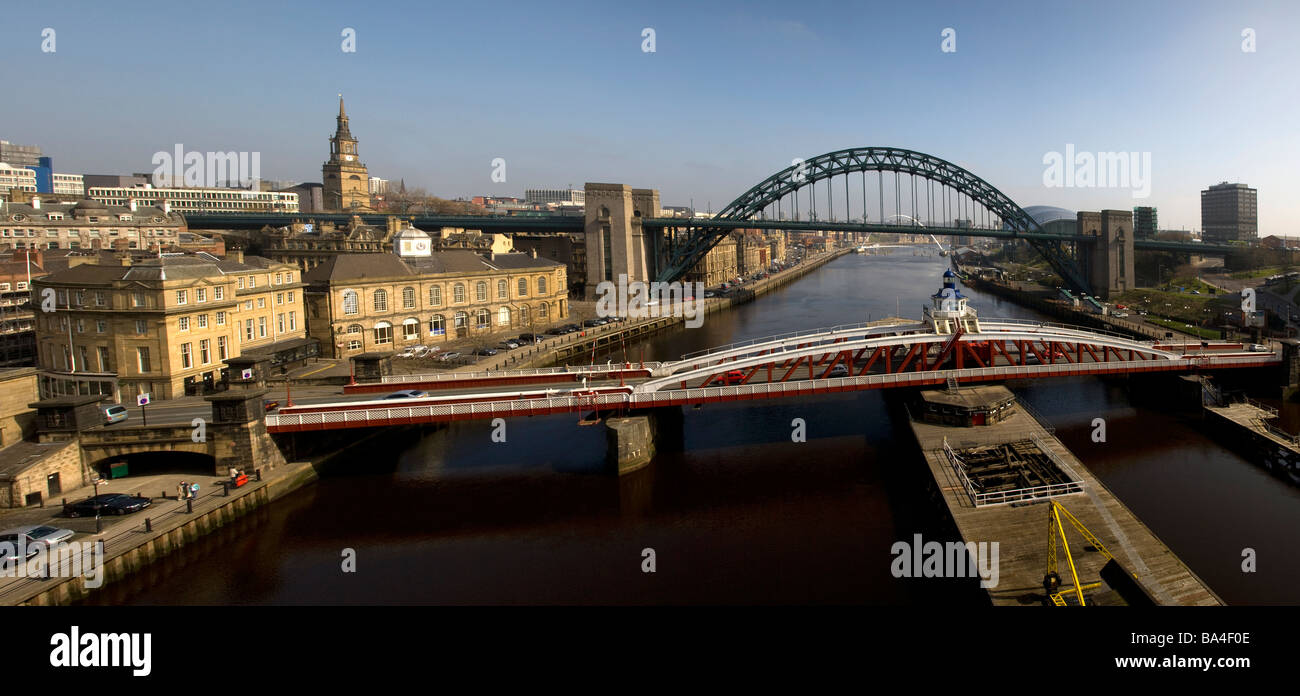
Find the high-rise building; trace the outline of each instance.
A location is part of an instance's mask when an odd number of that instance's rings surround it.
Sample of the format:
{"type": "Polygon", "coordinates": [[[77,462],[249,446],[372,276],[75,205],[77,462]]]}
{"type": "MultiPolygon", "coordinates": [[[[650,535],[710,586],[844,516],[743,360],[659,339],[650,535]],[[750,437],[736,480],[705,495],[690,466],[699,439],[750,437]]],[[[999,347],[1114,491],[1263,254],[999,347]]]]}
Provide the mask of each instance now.
{"type": "Polygon", "coordinates": [[[1229,183],[1225,181],[1201,191],[1202,227],[1204,241],[1215,241],[1254,240],[1258,238],[1257,211],[1257,190],[1240,183],[1229,183]]]}
{"type": "Polygon", "coordinates": [[[1133,210],[1135,239],[1155,239],[1158,228],[1158,223],[1157,208],[1153,207],[1134,207],[1133,210]]]}
{"type": "Polygon", "coordinates": [[[33,167],[38,165],[42,152],[39,146],[16,145],[5,140],[0,140],[0,162],[4,162],[12,167],[33,167]]]}
{"type": "Polygon", "coordinates": [[[356,140],[350,132],[348,118],[345,112],[343,99],[340,95],[336,134],[330,138],[331,151],[330,158],[323,166],[323,182],[324,205],[327,210],[349,212],[371,210],[368,172],[366,167],[359,159],[356,140]]]}
{"type": "Polygon", "coordinates": [[[369,177],[369,193],[372,195],[382,195],[386,194],[388,181],[378,177],[369,177]]]}
{"type": "Polygon", "coordinates": [[[580,205],[585,205],[585,191],[573,189],[526,189],[525,198],[528,203],[554,203],[580,205]]]}

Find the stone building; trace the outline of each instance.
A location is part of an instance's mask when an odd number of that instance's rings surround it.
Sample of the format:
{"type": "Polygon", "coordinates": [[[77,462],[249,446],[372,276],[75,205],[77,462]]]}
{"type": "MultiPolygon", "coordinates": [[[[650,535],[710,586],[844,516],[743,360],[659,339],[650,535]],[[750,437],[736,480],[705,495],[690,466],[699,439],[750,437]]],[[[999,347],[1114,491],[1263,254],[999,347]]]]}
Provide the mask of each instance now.
{"type": "Polygon", "coordinates": [[[224,361],[238,356],[263,356],[272,366],[293,364],[316,354],[307,337],[301,274],[296,266],[236,252],[233,258],[222,259],[205,253],[136,259],[123,255],[115,266],[104,263],[101,257],[69,257],[69,267],[32,282],[36,298],[47,288],[53,291],[51,311],[39,312],[35,322],[41,398],[75,395],[99,395],[112,401],[131,400],[138,394],[149,393],[155,401],[212,390],[223,380],[224,361]]]}
{"type": "Polygon", "coordinates": [[[713,247],[684,277],[685,282],[702,282],[707,287],[714,287],[726,282],[733,282],[740,276],[740,269],[736,236],[729,235],[713,247]]]}
{"type": "Polygon", "coordinates": [[[332,357],[347,357],[369,352],[393,351],[420,344],[435,345],[462,338],[481,338],[484,344],[494,344],[493,334],[539,332],[569,317],[566,269],[562,263],[523,253],[479,254],[469,250],[432,251],[427,233],[408,227],[396,239],[397,254],[338,254],[305,274],[310,333],[332,357]]]}
{"type": "Polygon", "coordinates": [[[336,132],[330,139],[331,150],[329,158],[322,167],[323,201],[326,210],[349,212],[371,211],[369,178],[366,166],[360,161],[357,150],[357,140],[350,132],[348,117],[345,112],[343,99],[340,95],[336,132]]]}
{"type": "Polygon", "coordinates": [[[278,228],[264,227],[255,238],[255,243],[261,247],[263,255],[273,260],[298,265],[301,270],[308,271],[336,255],[348,253],[391,253],[393,249],[393,238],[404,227],[404,221],[396,217],[389,217],[384,226],[369,225],[363,222],[360,216],[352,216],[347,224],[340,227],[331,222],[317,223],[313,219],[306,222],[294,222],[288,226],[278,228]]]}
{"type": "Polygon", "coordinates": [[[88,199],[75,203],[48,203],[44,195],[34,194],[20,203],[9,203],[0,215],[0,249],[128,249],[157,250],[179,243],[181,232],[188,232],[184,218],[166,203],[161,207],[145,206],[132,199],[122,206],[112,206],[88,199]]]}

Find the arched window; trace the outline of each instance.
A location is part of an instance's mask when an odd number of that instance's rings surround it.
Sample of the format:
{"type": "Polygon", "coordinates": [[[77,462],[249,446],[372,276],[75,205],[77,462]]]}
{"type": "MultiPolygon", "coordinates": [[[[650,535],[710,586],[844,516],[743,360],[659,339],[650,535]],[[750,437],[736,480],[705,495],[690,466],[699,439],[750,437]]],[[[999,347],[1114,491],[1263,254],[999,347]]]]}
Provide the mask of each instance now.
{"type": "Polygon", "coordinates": [[[454,328],[458,329],[462,329],[466,327],[468,315],[462,311],[456,313],[454,316],[454,328]]]}
{"type": "Polygon", "coordinates": [[[415,318],[408,318],[403,321],[403,339],[409,341],[419,339],[419,321],[415,318]]]}
{"type": "Polygon", "coordinates": [[[508,299],[508,284],[506,280],[502,279],[497,281],[497,299],[508,299]]]}
{"type": "Polygon", "coordinates": [[[402,291],[402,301],[404,309],[415,309],[415,291],[413,287],[405,287],[402,291]]]}
{"type": "Polygon", "coordinates": [[[539,320],[543,321],[548,318],[548,307],[547,303],[543,302],[538,305],[538,316],[539,320]]]}
{"type": "Polygon", "coordinates": [[[442,291],[441,286],[433,286],[429,288],[429,302],[430,306],[440,306],[442,303],[442,291]]]}
{"type": "Polygon", "coordinates": [[[526,278],[520,278],[518,281],[518,292],[520,297],[527,297],[528,293],[528,286],[526,278]]]}
{"type": "Polygon", "coordinates": [[[545,295],[547,292],[547,282],[545,277],[537,277],[537,290],[539,295],[545,295]]]}
{"type": "Polygon", "coordinates": [[[355,291],[347,290],[342,294],[343,310],[343,314],[348,315],[356,314],[359,312],[358,301],[358,296],[355,291]]]}
{"type": "Polygon", "coordinates": [[[477,282],[475,287],[476,293],[476,302],[484,302],[488,300],[488,288],[487,283],[483,281],[477,282]]]}
{"type": "Polygon", "coordinates": [[[383,289],[374,291],[373,296],[373,307],[375,312],[384,312],[388,310],[387,292],[383,289]]]}
{"type": "Polygon", "coordinates": [[[393,340],[393,332],[392,325],[387,322],[378,322],[374,328],[374,342],[378,345],[391,344],[393,340]]]}
{"type": "Polygon", "coordinates": [[[363,330],[362,326],[358,324],[352,324],[347,329],[347,334],[361,334],[363,330]]]}
{"type": "Polygon", "coordinates": [[[506,307],[501,307],[498,311],[498,326],[510,326],[510,309],[506,307]]]}
{"type": "Polygon", "coordinates": [[[453,302],[458,304],[466,302],[466,296],[465,285],[458,283],[454,286],[453,293],[453,302]]]}
{"type": "Polygon", "coordinates": [[[489,327],[489,311],[486,309],[480,309],[475,312],[475,327],[481,329],[489,327]]]}
{"type": "Polygon", "coordinates": [[[431,335],[445,335],[446,331],[445,326],[445,317],[440,314],[431,317],[429,324],[429,331],[431,335]]]}
{"type": "Polygon", "coordinates": [[[529,326],[530,311],[527,305],[520,307],[520,311],[519,320],[521,326],[529,326]]]}

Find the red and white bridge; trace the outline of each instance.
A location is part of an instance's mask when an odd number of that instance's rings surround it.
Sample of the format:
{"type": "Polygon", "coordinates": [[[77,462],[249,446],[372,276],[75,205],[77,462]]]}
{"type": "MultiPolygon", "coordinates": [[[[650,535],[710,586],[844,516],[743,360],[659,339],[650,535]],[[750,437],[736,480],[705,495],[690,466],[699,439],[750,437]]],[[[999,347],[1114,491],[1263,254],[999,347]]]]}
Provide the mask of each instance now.
{"type": "Polygon", "coordinates": [[[1157,372],[1192,372],[1280,365],[1281,354],[1258,346],[1223,341],[1164,342],[1142,341],[1098,330],[1025,320],[975,320],[973,311],[952,304],[952,295],[936,295],[947,309],[928,313],[922,322],[895,320],[799,332],[717,347],[670,362],[387,377],[382,382],[348,387],[348,393],[387,392],[399,389],[419,389],[433,392],[426,398],[340,402],[289,407],[266,417],[269,432],[280,433],[554,414],[616,413],[689,404],[807,396],[877,389],[994,381],[1157,372]]]}

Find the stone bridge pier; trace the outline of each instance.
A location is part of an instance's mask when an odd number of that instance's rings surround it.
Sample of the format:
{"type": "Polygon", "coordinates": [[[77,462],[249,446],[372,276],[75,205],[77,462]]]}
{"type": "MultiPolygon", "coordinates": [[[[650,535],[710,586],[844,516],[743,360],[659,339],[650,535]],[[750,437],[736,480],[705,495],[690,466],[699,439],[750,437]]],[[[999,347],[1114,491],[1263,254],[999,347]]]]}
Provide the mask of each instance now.
{"type": "Polygon", "coordinates": [[[683,416],[681,407],[664,407],[633,412],[626,416],[606,418],[607,462],[611,471],[621,475],[643,468],[650,463],[657,451],[680,450],[683,445],[683,416]]]}

